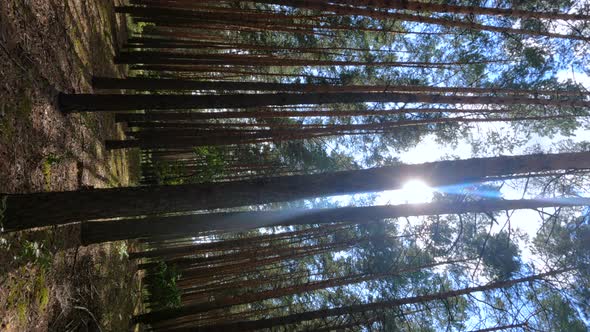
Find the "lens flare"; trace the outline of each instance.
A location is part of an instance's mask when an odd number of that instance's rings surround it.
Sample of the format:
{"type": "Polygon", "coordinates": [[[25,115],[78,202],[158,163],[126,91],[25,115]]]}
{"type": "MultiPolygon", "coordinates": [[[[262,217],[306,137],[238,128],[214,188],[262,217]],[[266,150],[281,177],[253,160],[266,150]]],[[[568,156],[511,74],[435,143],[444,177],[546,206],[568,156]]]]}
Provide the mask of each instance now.
{"type": "Polygon", "coordinates": [[[422,203],[429,202],[432,200],[434,189],[429,186],[423,181],[417,179],[413,179],[405,183],[401,190],[402,198],[408,203],[422,203]]]}

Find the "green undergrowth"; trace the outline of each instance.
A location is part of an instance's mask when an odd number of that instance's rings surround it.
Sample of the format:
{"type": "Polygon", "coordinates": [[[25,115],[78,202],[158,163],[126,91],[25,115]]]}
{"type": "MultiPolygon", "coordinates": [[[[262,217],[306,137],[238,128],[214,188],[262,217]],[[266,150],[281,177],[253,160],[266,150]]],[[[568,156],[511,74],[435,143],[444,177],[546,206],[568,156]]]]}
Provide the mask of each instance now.
{"type": "Polygon", "coordinates": [[[63,160],[63,157],[55,155],[56,154],[48,154],[43,160],[42,167],[42,171],[44,178],[45,187],[46,191],[51,191],[51,187],[52,167],[55,165],[59,163],[63,160]]]}
{"type": "Polygon", "coordinates": [[[181,296],[180,291],[177,287],[176,283],[180,275],[177,269],[172,265],[168,265],[160,260],[156,266],[148,270],[148,274],[145,279],[146,289],[148,293],[147,297],[148,301],[151,305],[152,309],[159,309],[180,307],[181,301],[181,296]]]}
{"type": "Polygon", "coordinates": [[[49,280],[53,269],[53,255],[50,251],[47,238],[43,238],[35,240],[31,240],[19,238],[8,240],[3,236],[0,240],[0,249],[5,253],[10,253],[12,261],[8,265],[16,268],[10,273],[7,271],[2,271],[3,286],[7,291],[7,293],[4,305],[8,308],[12,308],[15,313],[15,326],[24,327],[31,318],[38,317],[44,314],[48,308],[50,302],[51,296],[50,284],[49,280]]]}
{"type": "Polygon", "coordinates": [[[92,282],[99,297],[94,299],[88,298],[84,301],[98,301],[99,305],[87,304],[95,307],[95,314],[99,316],[100,324],[105,331],[121,331],[128,330],[129,323],[133,314],[134,308],[139,301],[140,294],[137,284],[137,280],[134,276],[135,269],[130,263],[128,259],[128,251],[127,242],[123,241],[119,241],[104,245],[103,249],[100,250],[94,259],[94,275],[92,282]]]}

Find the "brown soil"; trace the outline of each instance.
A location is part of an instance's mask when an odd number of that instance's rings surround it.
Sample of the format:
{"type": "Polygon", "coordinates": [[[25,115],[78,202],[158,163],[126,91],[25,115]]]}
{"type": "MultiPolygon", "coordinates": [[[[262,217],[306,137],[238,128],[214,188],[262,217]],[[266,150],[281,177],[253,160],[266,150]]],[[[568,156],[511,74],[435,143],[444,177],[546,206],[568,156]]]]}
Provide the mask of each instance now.
{"type": "MultiPolygon", "coordinates": [[[[115,124],[111,114],[63,114],[58,108],[56,98],[59,92],[80,93],[93,92],[89,83],[92,75],[125,76],[126,66],[114,66],[111,59],[127,35],[125,17],[114,13],[113,8],[124,0],[1,0],[0,5],[0,193],[72,190],[88,187],[128,186],[136,182],[138,155],[136,151],[106,151],[102,142],[106,139],[122,139],[124,128],[115,124]]],[[[136,299],[128,295],[137,287],[133,264],[125,258],[126,243],[116,243],[80,248],[78,227],[70,226],[57,229],[2,235],[0,239],[0,331],[91,331],[96,320],[106,331],[125,330],[136,299]]]]}
{"type": "Polygon", "coordinates": [[[124,18],[113,13],[113,0],[74,1],[40,0],[23,1],[8,0],[0,2],[0,42],[2,46],[0,53],[0,97],[2,95],[0,161],[0,188],[5,192],[15,192],[76,189],[83,185],[102,186],[118,184],[126,185],[128,177],[125,161],[129,156],[124,152],[107,152],[101,142],[106,138],[119,138],[123,136],[122,128],[115,125],[111,114],[75,114],[65,115],[57,109],[56,97],[58,92],[92,92],[89,82],[92,74],[119,76],[124,75],[125,67],[112,65],[112,58],[126,32],[124,18]]]}

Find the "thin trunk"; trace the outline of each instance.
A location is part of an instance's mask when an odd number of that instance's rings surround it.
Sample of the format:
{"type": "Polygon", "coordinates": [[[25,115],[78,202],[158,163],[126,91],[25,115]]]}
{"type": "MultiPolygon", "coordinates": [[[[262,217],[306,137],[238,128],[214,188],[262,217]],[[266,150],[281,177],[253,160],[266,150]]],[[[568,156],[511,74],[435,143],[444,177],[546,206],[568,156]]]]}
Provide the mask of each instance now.
{"type": "MultiPolygon", "coordinates": [[[[341,307],[310,311],[280,317],[270,318],[253,321],[243,321],[235,323],[206,326],[198,328],[200,332],[213,331],[251,331],[260,329],[271,328],[291,324],[295,324],[316,319],[345,315],[382,309],[395,308],[403,305],[423,303],[438,300],[443,300],[478,292],[483,292],[503,288],[507,288],[521,283],[532,282],[564,273],[571,270],[557,270],[549,272],[516,279],[493,282],[485,285],[470,287],[449,291],[398,299],[388,300],[364,304],[360,304],[341,307]]],[[[184,331],[184,329],[175,329],[172,331],[184,331]]]]}
{"type": "Polygon", "coordinates": [[[283,110],[269,111],[263,109],[252,111],[233,111],[211,112],[152,112],[143,114],[137,113],[117,113],[115,116],[115,122],[156,121],[193,120],[236,119],[263,119],[274,118],[297,117],[341,117],[364,116],[373,116],[394,115],[412,113],[509,113],[515,111],[510,109],[468,109],[446,108],[403,108],[401,109],[379,110],[354,110],[350,111],[346,110],[322,110],[300,111],[283,110]]]}
{"type": "Polygon", "coordinates": [[[197,48],[201,47],[205,48],[224,49],[235,50],[239,49],[265,51],[271,51],[287,53],[317,53],[321,54],[336,51],[340,52],[344,51],[355,52],[373,52],[378,54],[387,53],[409,53],[409,51],[398,51],[382,49],[375,49],[348,47],[289,47],[282,45],[266,45],[242,43],[238,42],[234,43],[223,42],[203,41],[194,40],[153,37],[133,37],[128,39],[128,43],[135,45],[146,45],[155,46],[169,44],[175,45],[179,48],[197,48]]]}
{"type": "Polygon", "coordinates": [[[222,53],[224,54],[188,53],[176,53],[156,51],[128,51],[121,53],[114,58],[115,64],[153,64],[190,65],[227,65],[251,67],[271,66],[275,67],[320,66],[359,66],[372,67],[376,66],[397,67],[424,68],[443,68],[457,66],[464,66],[480,64],[503,63],[513,62],[513,60],[496,59],[492,60],[470,61],[431,62],[417,61],[383,61],[377,62],[355,61],[321,60],[274,57],[222,53]]]}
{"type": "Polygon", "coordinates": [[[471,22],[446,19],[442,18],[408,14],[396,12],[394,13],[377,10],[371,8],[349,7],[341,6],[325,3],[320,3],[308,0],[252,0],[256,2],[289,6],[296,8],[303,8],[338,14],[344,16],[351,16],[355,15],[373,18],[383,20],[396,20],[421,23],[430,24],[451,28],[462,28],[477,31],[488,31],[502,33],[506,33],[535,36],[541,36],[557,38],[580,40],[590,40],[588,37],[575,35],[566,35],[558,33],[531,30],[519,28],[501,27],[471,22]]]}
{"type": "Polygon", "coordinates": [[[542,90],[495,88],[446,87],[411,85],[342,85],[275,83],[260,82],[224,81],[224,82],[150,78],[121,78],[93,77],[92,84],[95,89],[129,89],[154,91],[159,90],[187,90],[191,91],[198,90],[251,91],[310,92],[419,92],[442,93],[466,93],[489,94],[532,95],[536,97],[540,95],[559,96],[587,96],[589,92],[576,91],[542,90]]]}
{"type": "Polygon", "coordinates": [[[416,1],[378,0],[331,0],[328,2],[354,6],[365,6],[375,8],[399,9],[417,11],[429,12],[452,13],[470,15],[490,15],[523,18],[551,19],[560,20],[589,20],[590,16],[582,14],[575,14],[552,12],[548,11],[542,12],[516,9],[512,8],[501,8],[470,6],[463,6],[444,4],[420,2],[416,1]]]}
{"type": "Polygon", "coordinates": [[[179,308],[156,311],[136,316],[134,320],[138,322],[147,323],[157,322],[218,309],[223,309],[231,306],[244,304],[287,296],[311,292],[318,290],[349,285],[367,281],[383,279],[384,278],[400,276],[406,273],[413,273],[428,268],[451,264],[466,262],[468,260],[458,260],[439,263],[433,263],[420,266],[403,269],[399,271],[387,273],[367,274],[360,274],[341,277],[318,281],[314,281],[304,284],[272,289],[270,290],[251,293],[238,297],[226,297],[205,303],[186,306],[179,308]]]}
{"type": "Polygon", "coordinates": [[[504,325],[493,327],[475,330],[469,331],[470,332],[491,332],[496,331],[509,330],[521,328],[524,328],[528,326],[528,323],[524,322],[526,323],[520,323],[508,325],[504,325]]]}
{"type": "MultiPolygon", "coordinates": [[[[334,136],[384,134],[393,132],[397,129],[405,127],[418,127],[433,124],[446,124],[496,122],[507,122],[573,118],[577,116],[565,115],[567,116],[552,116],[500,118],[465,118],[461,117],[417,120],[401,120],[394,122],[390,122],[350,125],[330,125],[329,127],[318,125],[311,128],[283,128],[276,125],[276,129],[233,129],[229,128],[214,130],[205,129],[167,128],[155,128],[134,132],[133,136],[137,138],[133,140],[105,140],[105,145],[108,150],[138,147],[147,148],[191,147],[206,146],[225,146],[229,145],[271,142],[281,142],[334,136]]],[[[192,127],[188,123],[186,127],[192,127]]]]}
{"type": "MultiPolygon", "coordinates": [[[[552,200],[483,200],[475,202],[454,203],[440,202],[417,204],[408,204],[389,206],[353,207],[330,209],[319,209],[251,212],[225,213],[164,217],[157,217],[142,219],[127,219],[112,221],[82,223],[82,242],[85,244],[170,234],[194,233],[213,230],[242,230],[273,226],[311,225],[338,222],[357,223],[369,223],[385,219],[413,216],[470,213],[481,213],[501,210],[532,209],[551,207],[583,205],[590,205],[590,199],[584,198],[569,198],[552,200]]],[[[213,244],[208,244],[206,248],[212,249],[213,244]]]]}
{"type": "MultiPolygon", "coordinates": [[[[305,74],[295,74],[277,73],[254,71],[254,69],[248,70],[240,70],[235,68],[207,66],[189,65],[132,65],[130,69],[135,70],[141,70],[177,72],[202,73],[221,73],[223,74],[228,73],[235,74],[239,76],[246,76],[250,78],[257,76],[288,77],[296,77],[305,78],[313,80],[314,79],[326,81],[338,81],[339,79],[335,77],[329,77],[305,74]]],[[[205,77],[196,77],[199,78],[204,78],[211,79],[209,75],[205,77]]],[[[159,73],[160,77],[163,74],[159,73]]]]}

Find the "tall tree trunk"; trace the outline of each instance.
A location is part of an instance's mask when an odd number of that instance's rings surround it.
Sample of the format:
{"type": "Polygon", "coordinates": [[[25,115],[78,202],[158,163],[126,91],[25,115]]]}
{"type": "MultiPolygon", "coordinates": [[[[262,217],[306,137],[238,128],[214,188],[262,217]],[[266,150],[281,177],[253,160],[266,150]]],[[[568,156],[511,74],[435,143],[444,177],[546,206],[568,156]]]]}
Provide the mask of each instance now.
{"type": "Polygon", "coordinates": [[[334,225],[332,226],[324,226],[321,228],[308,228],[301,230],[256,236],[257,237],[251,237],[213,242],[206,243],[192,244],[188,246],[184,246],[158,249],[140,252],[133,252],[129,254],[129,259],[151,258],[192,254],[196,254],[208,252],[210,253],[218,251],[243,249],[244,248],[252,247],[256,248],[261,243],[279,240],[283,240],[294,237],[307,239],[311,236],[324,236],[329,229],[331,231],[345,229],[342,225],[334,225]]]}
{"type": "Polygon", "coordinates": [[[581,40],[589,40],[589,37],[577,35],[568,35],[557,33],[531,30],[527,29],[503,27],[489,25],[465,21],[451,20],[443,18],[415,15],[396,12],[394,13],[376,10],[372,8],[348,7],[331,4],[307,0],[252,0],[256,2],[289,6],[296,8],[303,8],[338,14],[344,16],[351,16],[355,15],[369,17],[382,20],[395,20],[431,24],[451,28],[462,28],[477,31],[486,31],[536,36],[544,36],[548,37],[581,40]]]}
{"type": "MultiPolygon", "coordinates": [[[[531,209],[550,207],[585,205],[590,205],[590,199],[584,198],[570,198],[559,200],[483,200],[475,202],[454,203],[440,202],[417,204],[408,204],[389,206],[351,207],[332,209],[319,209],[251,212],[200,214],[195,215],[164,217],[157,217],[141,219],[126,219],[111,221],[82,223],[82,243],[86,245],[94,243],[154,236],[193,233],[214,230],[244,230],[262,227],[324,224],[336,222],[357,223],[368,223],[389,218],[414,216],[471,213],[481,213],[502,210],[531,209]]],[[[176,252],[176,248],[165,251],[176,252]]],[[[212,244],[206,246],[212,251],[212,244]]]]}
{"type": "Polygon", "coordinates": [[[201,48],[224,49],[234,50],[239,49],[261,51],[270,51],[284,53],[306,53],[329,54],[333,52],[341,52],[345,51],[354,52],[367,52],[380,54],[391,53],[409,53],[410,51],[401,50],[373,49],[368,48],[348,47],[290,47],[282,45],[266,45],[242,43],[238,42],[206,41],[200,41],[195,38],[192,40],[173,38],[167,38],[157,37],[152,35],[151,37],[147,36],[141,37],[132,37],[127,40],[130,46],[139,48],[143,47],[150,48],[162,48],[167,45],[174,45],[177,49],[188,48],[201,48]]]}
{"type": "MultiPolygon", "coordinates": [[[[393,308],[409,304],[416,304],[439,300],[443,300],[473,293],[481,292],[510,287],[520,283],[531,282],[563,273],[570,270],[556,270],[549,272],[516,279],[492,282],[486,285],[470,287],[442,292],[399,299],[388,300],[364,304],[360,304],[334,308],[311,311],[279,317],[250,321],[245,321],[229,324],[224,324],[200,327],[199,332],[214,331],[251,331],[260,329],[271,328],[289,324],[295,324],[311,320],[336,316],[345,315],[375,310],[393,308]]],[[[174,329],[175,332],[186,331],[183,329],[174,329]]]]}
{"type": "Polygon", "coordinates": [[[420,2],[416,1],[380,0],[331,0],[329,2],[354,6],[364,6],[376,8],[405,9],[407,10],[429,12],[452,13],[471,15],[488,15],[505,16],[521,18],[536,18],[566,20],[589,20],[590,16],[582,14],[572,14],[544,11],[546,12],[524,10],[509,8],[505,9],[501,8],[470,6],[463,6],[444,4],[420,2]]]}
{"type": "Polygon", "coordinates": [[[263,119],[274,118],[297,117],[341,117],[364,116],[373,116],[392,115],[412,113],[509,113],[515,111],[510,109],[479,109],[437,108],[405,108],[401,109],[377,110],[339,110],[335,111],[329,110],[267,110],[263,109],[251,111],[231,111],[209,112],[152,112],[143,114],[137,113],[117,113],[115,116],[115,122],[148,121],[198,120],[229,119],[263,119]]]}
{"type": "Polygon", "coordinates": [[[500,176],[565,169],[581,169],[590,168],[590,151],[577,153],[545,154],[483,158],[375,168],[363,170],[346,171],[318,174],[263,178],[252,180],[218,183],[207,183],[184,185],[98,189],[80,191],[13,194],[2,197],[5,208],[3,224],[6,231],[106,218],[149,215],[187,211],[193,211],[278,202],[330,195],[340,195],[388,190],[401,188],[408,180],[417,178],[421,179],[433,187],[454,184],[480,181],[487,176],[500,176]]]}
{"type": "Polygon", "coordinates": [[[277,126],[271,129],[252,128],[238,129],[227,128],[215,130],[198,128],[188,130],[193,124],[182,124],[182,128],[152,128],[145,130],[137,131],[127,134],[138,139],[130,140],[106,140],[105,145],[108,150],[139,147],[144,148],[160,148],[185,147],[242,145],[251,143],[278,142],[346,135],[364,135],[392,133],[404,127],[418,127],[430,124],[450,124],[467,123],[531,121],[566,118],[575,118],[576,116],[567,115],[555,116],[492,118],[465,118],[461,117],[414,120],[402,120],[390,122],[348,125],[302,125],[292,124],[277,126]]]}
{"type": "Polygon", "coordinates": [[[287,67],[310,66],[316,67],[323,66],[335,66],[396,67],[423,68],[442,68],[458,66],[465,66],[479,64],[502,63],[512,62],[514,60],[502,60],[461,61],[439,62],[407,61],[383,61],[377,62],[355,61],[321,60],[291,58],[247,55],[222,53],[210,54],[203,53],[199,54],[193,53],[175,53],[156,51],[128,51],[122,52],[116,56],[114,60],[116,64],[153,64],[190,65],[215,65],[224,66],[229,65],[251,67],[271,66],[276,67],[287,67]]]}
{"type": "Polygon", "coordinates": [[[472,332],[491,332],[495,331],[512,330],[522,328],[526,331],[524,328],[528,326],[528,323],[524,322],[526,323],[518,323],[507,325],[503,325],[487,328],[469,331],[472,332]]]}
{"type": "Polygon", "coordinates": [[[322,92],[416,92],[449,93],[508,94],[563,96],[586,96],[589,92],[577,91],[539,90],[496,88],[447,87],[411,85],[338,85],[316,84],[271,83],[263,82],[221,81],[202,81],[175,79],[145,78],[123,78],[93,77],[92,84],[95,89],[124,89],[147,90],[208,90],[245,91],[322,92]]]}
{"type": "Polygon", "coordinates": [[[292,105],[316,105],[342,103],[346,104],[351,103],[376,102],[403,103],[456,104],[469,104],[474,105],[483,104],[506,105],[549,105],[556,106],[589,107],[590,103],[585,100],[556,98],[552,99],[540,98],[531,98],[523,96],[451,96],[435,94],[389,93],[391,92],[373,93],[353,92],[355,93],[307,93],[303,94],[287,93],[259,94],[200,95],[140,95],[106,94],[101,95],[85,94],[59,94],[60,109],[65,112],[96,111],[114,111],[148,109],[156,110],[169,109],[195,109],[238,108],[292,105]]]}
{"type": "Polygon", "coordinates": [[[177,309],[166,309],[139,315],[135,317],[134,321],[145,323],[152,323],[213,310],[226,308],[231,306],[245,304],[270,299],[309,292],[329,288],[342,286],[390,277],[400,276],[406,273],[416,272],[425,269],[444,265],[467,262],[465,259],[438,263],[433,263],[415,267],[409,267],[394,272],[370,274],[358,274],[318,281],[313,281],[300,285],[295,285],[247,294],[239,297],[226,297],[214,300],[207,303],[185,306],[177,309]]]}

